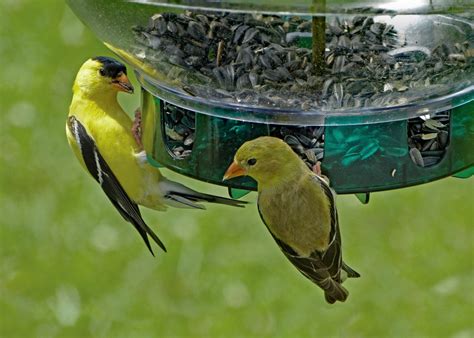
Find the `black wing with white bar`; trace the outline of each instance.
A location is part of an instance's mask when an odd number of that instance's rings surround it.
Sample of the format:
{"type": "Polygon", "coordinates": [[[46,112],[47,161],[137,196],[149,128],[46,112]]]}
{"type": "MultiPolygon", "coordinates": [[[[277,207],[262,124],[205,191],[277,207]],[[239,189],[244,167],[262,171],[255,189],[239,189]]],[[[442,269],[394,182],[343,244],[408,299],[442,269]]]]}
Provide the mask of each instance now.
{"type": "Polygon", "coordinates": [[[148,226],[143,219],[137,204],[132,201],[125,191],[100,153],[92,137],[87,132],[85,128],[73,115],[68,118],[68,127],[74,138],[79,148],[88,171],[101,186],[106,195],[125,220],[131,223],[139,233],[149,250],[153,254],[147,234],[166,252],[165,246],[157,236],[148,226]]]}

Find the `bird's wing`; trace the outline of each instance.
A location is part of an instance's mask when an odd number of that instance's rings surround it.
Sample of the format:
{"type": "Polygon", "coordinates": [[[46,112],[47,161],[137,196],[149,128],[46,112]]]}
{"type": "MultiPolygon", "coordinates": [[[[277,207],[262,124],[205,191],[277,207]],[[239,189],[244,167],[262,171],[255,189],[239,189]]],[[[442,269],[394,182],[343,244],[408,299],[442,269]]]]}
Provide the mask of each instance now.
{"type": "Polygon", "coordinates": [[[311,177],[320,185],[329,201],[331,206],[330,214],[331,216],[331,227],[329,244],[327,250],[322,255],[322,259],[328,267],[330,274],[338,281],[342,283],[340,271],[342,269],[347,273],[347,277],[354,278],[360,277],[360,274],[347,265],[342,259],[342,255],[341,248],[342,242],[340,233],[338,215],[335,200],[335,194],[329,186],[328,182],[323,178],[315,175],[311,177]]]}
{"type": "Polygon", "coordinates": [[[325,180],[314,174],[311,178],[315,184],[319,184],[321,187],[326,197],[329,201],[330,209],[330,234],[328,248],[322,253],[314,253],[311,255],[320,255],[321,259],[328,270],[332,278],[337,282],[341,282],[340,274],[340,270],[342,266],[342,260],[341,245],[342,243],[339,229],[338,216],[334,195],[331,189],[325,180]]]}
{"type": "Polygon", "coordinates": [[[345,301],[348,295],[348,291],[337,281],[331,276],[329,267],[328,267],[319,252],[315,252],[308,257],[303,257],[299,255],[288,245],[274,235],[268,226],[259,208],[260,217],[274,239],[286,257],[297,269],[301,273],[310,280],[324,290],[325,294],[325,298],[327,302],[333,304],[336,300],[345,301]]]}
{"type": "Polygon", "coordinates": [[[132,201],[129,197],[100,153],[92,137],[87,132],[84,126],[77,120],[75,116],[69,116],[67,123],[68,128],[76,143],[86,167],[95,180],[100,184],[103,190],[109,199],[125,220],[131,223],[140,234],[149,250],[153,254],[147,235],[151,236],[154,241],[166,252],[165,246],[157,236],[148,226],[143,219],[137,204],[132,201]]]}
{"type": "Polygon", "coordinates": [[[337,210],[335,205],[334,196],[330,188],[325,181],[317,176],[312,176],[313,184],[319,184],[323,190],[325,195],[328,199],[331,206],[330,215],[331,222],[330,226],[331,228],[328,248],[323,252],[314,251],[310,256],[306,257],[301,256],[288,245],[274,235],[268,226],[259,207],[259,213],[262,220],[286,257],[302,274],[322,288],[325,292],[326,301],[333,304],[336,300],[343,301],[347,298],[348,294],[347,290],[341,285],[341,269],[342,265],[341,244],[341,239],[339,230],[337,210]]]}

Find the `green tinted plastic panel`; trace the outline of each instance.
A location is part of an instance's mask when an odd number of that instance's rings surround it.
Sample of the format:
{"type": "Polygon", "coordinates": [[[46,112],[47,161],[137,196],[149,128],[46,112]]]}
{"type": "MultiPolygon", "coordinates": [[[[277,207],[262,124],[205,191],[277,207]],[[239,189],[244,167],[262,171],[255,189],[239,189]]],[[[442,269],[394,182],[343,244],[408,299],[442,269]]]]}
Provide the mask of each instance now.
{"type": "Polygon", "coordinates": [[[474,176],[474,166],[471,167],[460,172],[454,175],[453,176],[453,177],[465,179],[471,177],[473,174],[474,176]]]}
{"type": "MultiPolygon", "coordinates": [[[[330,177],[331,184],[337,193],[362,193],[399,188],[428,182],[456,174],[474,165],[474,101],[469,101],[451,111],[451,127],[449,144],[441,161],[436,165],[429,167],[420,167],[413,163],[409,156],[407,140],[407,121],[401,121],[373,124],[364,124],[348,126],[329,126],[325,128],[325,149],[322,164],[323,173],[330,177]]],[[[161,165],[179,173],[204,181],[230,187],[238,198],[245,192],[234,189],[255,190],[257,185],[251,178],[245,177],[222,182],[223,174],[232,161],[235,153],[242,143],[263,135],[269,135],[270,128],[268,124],[243,122],[236,120],[230,120],[196,113],[195,143],[191,155],[184,159],[175,158],[165,142],[164,127],[160,110],[161,104],[160,99],[149,100],[144,98],[143,105],[154,105],[155,115],[155,129],[150,164],[161,165]]],[[[150,111],[150,107],[144,106],[143,110],[150,111]]],[[[147,92],[143,90],[144,96],[150,96],[147,92]]]]}

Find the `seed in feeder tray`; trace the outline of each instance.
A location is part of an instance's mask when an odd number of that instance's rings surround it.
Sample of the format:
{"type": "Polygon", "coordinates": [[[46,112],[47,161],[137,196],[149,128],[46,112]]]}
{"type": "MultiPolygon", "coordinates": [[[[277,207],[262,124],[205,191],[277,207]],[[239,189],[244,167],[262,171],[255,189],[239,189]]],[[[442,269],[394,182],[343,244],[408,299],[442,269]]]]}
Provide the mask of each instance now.
{"type": "Polygon", "coordinates": [[[186,139],[185,138],[183,143],[185,146],[189,146],[193,144],[194,142],[194,134],[190,134],[186,139]]]}
{"type": "Polygon", "coordinates": [[[317,162],[322,160],[324,156],[324,127],[304,127],[272,126],[270,129],[270,135],[275,137],[282,138],[302,159],[308,166],[311,169],[317,162]]]}
{"type": "Polygon", "coordinates": [[[168,136],[173,140],[177,141],[181,141],[183,140],[183,136],[179,134],[174,130],[170,128],[166,127],[165,129],[167,136],[168,136]]]}
{"type": "Polygon", "coordinates": [[[373,17],[356,16],[328,21],[326,32],[326,71],[319,75],[311,63],[312,57],[311,43],[305,44],[312,38],[309,29],[311,21],[301,18],[251,14],[188,12],[181,14],[165,13],[153,15],[147,28],[133,27],[138,44],[143,47],[135,53],[145,55],[144,59],[170,79],[182,83],[183,92],[204,98],[234,100],[239,103],[306,110],[316,108],[327,110],[345,108],[398,105],[425,99],[427,94],[432,95],[442,88],[462,78],[469,82],[474,78],[473,46],[471,41],[459,42],[447,42],[432,49],[422,45],[407,45],[403,34],[398,33],[393,26],[373,17]],[[182,69],[171,73],[167,63],[182,69]],[[252,89],[253,93],[246,93],[246,89],[252,89]],[[333,83],[338,84],[334,92],[333,83]]]}
{"type": "Polygon", "coordinates": [[[449,135],[448,137],[448,132],[444,131],[440,131],[438,135],[438,137],[439,145],[443,148],[447,146],[449,135]]]}
{"type": "Polygon", "coordinates": [[[449,121],[450,112],[448,111],[425,116],[413,118],[408,121],[408,143],[410,150],[410,157],[415,164],[425,167],[431,166],[437,164],[444,156],[449,140],[449,121]]]}
{"type": "Polygon", "coordinates": [[[423,126],[431,130],[438,131],[439,131],[440,128],[445,128],[446,126],[442,123],[434,119],[428,119],[430,120],[426,120],[423,124],[423,126]]]}
{"type": "Polygon", "coordinates": [[[434,139],[439,135],[436,133],[431,133],[427,134],[422,134],[421,137],[422,140],[429,140],[434,139]]]}
{"type": "MultiPolygon", "coordinates": [[[[168,103],[163,101],[162,109],[165,126],[165,131],[166,141],[173,155],[178,159],[184,159],[192,154],[192,150],[195,140],[195,113],[168,103]]],[[[324,127],[289,127],[277,125],[272,125],[270,128],[270,135],[283,139],[303,160],[307,164],[310,169],[318,162],[322,160],[324,156],[324,127]]]]}
{"type": "Polygon", "coordinates": [[[165,140],[174,156],[179,159],[183,159],[191,154],[195,136],[194,132],[195,128],[195,113],[168,103],[163,101],[162,110],[164,112],[163,117],[165,125],[165,140]]]}
{"type": "Polygon", "coordinates": [[[413,162],[419,166],[423,167],[424,165],[423,158],[420,152],[417,148],[412,148],[409,153],[411,158],[413,162]]]}

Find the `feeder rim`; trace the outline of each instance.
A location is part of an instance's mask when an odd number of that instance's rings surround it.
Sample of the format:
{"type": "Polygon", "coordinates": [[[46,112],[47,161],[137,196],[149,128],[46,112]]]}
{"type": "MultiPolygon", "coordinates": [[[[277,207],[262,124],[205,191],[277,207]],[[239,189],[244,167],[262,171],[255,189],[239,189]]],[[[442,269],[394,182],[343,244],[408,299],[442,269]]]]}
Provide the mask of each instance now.
{"type": "Polygon", "coordinates": [[[376,15],[408,15],[431,14],[444,14],[465,13],[473,10],[474,6],[471,0],[447,0],[431,1],[427,0],[408,3],[403,0],[352,0],[350,4],[343,1],[334,1],[329,0],[321,1],[324,5],[318,4],[318,1],[310,0],[294,0],[290,2],[268,1],[242,0],[226,0],[222,1],[200,0],[193,0],[192,2],[185,0],[125,0],[127,2],[150,5],[160,7],[165,7],[183,10],[248,13],[275,15],[296,15],[300,16],[309,15],[317,16],[336,15],[363,15],[367,16],[376,15]],[[369,12],[368,9],[374,9],[369,12]]]}
{"type": "Polygon", "coordinates": [[[300,109],[291,109],[263,107],[247,105],[194,96],[191,96],[172,87],[165,86],[132,65],[138,81],[142,87],[151,94],[179,107],[207,115],[240,121],[286,125],[345,125],[366,124],[398,121],[443,112],[474,101],[474,85],[469,86],[457,92],[427,100],[421,103],[411,103],[400,105],[384,107],[369,107],[330,111],[316,110],[301,111],[300,109]]]}

